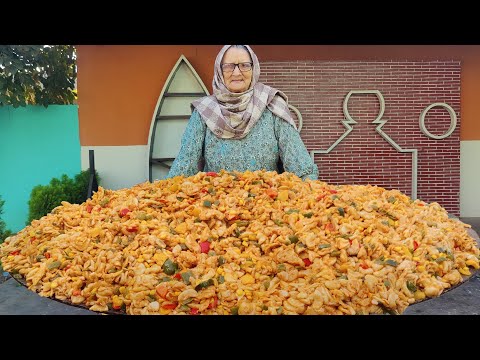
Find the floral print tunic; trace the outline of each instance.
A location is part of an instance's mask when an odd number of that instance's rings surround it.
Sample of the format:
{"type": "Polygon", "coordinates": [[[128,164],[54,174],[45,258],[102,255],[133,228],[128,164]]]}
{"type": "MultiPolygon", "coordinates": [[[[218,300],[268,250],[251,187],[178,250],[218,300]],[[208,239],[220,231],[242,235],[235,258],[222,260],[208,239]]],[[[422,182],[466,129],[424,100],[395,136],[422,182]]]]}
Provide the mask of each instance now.
{"type": "Polygon", "coordinates": [[[180,175],[189,176],[195,175],[198,171],[217,172],[223,169],[229,171],[235,170],[242,172],[248,170],[253,171],[257,170],[278,171],[278,162],[280,158],[283,163],[284,171],[291,172],[303,179],[309,178],[313,180],[318,179],[318,169],[312,160],[297,130],[290,124],[273,114],[270,110],[266,109],[257,123],[243,139],[224,139],[216,137],[208,128],[195,109],[192,113],[181,141],[181,147],[178,155],[174,161],[167,177],[168,178],[180,175]],[[199,163],[204,156],[204,164],[203,169],[199,169],[199,163]]]}

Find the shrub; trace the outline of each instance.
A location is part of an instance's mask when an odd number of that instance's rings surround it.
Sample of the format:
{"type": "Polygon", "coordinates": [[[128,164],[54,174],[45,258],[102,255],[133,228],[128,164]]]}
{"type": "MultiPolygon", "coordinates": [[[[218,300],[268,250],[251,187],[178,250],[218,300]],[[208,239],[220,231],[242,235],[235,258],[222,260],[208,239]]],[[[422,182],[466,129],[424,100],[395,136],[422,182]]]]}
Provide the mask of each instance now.
{"type": "MultiPolygon", "coordinates": [[[[29,207],[29,214],[27,222],[27,225],[31,223],[34,219],[39,219],[52,211],[56,207],[60,205],[63,200],[72,203],[80,204],[87,201],[90,172],[89,170],[85,170],[74,176],[74,179],[69,178],[67,175],[63,174],[60,179],[56,178],[52,178],[49,185],[38,185],[33,188],[31,194],[30,199],[28,203],[29,207]]],[[[97,181],[99,181],[98,173],[96,172],[97,181]]]]}
{"type": "Polygon", "coordinates": [[[1,195],[0,198],[0,243],[1,243],[9,236],[13,234],[10,230],[6,229],[6,225],[4,221],[2,220],[1,216],[3,213],[3,206],[5,202],[5,201],[1,199],[1,195]]]}

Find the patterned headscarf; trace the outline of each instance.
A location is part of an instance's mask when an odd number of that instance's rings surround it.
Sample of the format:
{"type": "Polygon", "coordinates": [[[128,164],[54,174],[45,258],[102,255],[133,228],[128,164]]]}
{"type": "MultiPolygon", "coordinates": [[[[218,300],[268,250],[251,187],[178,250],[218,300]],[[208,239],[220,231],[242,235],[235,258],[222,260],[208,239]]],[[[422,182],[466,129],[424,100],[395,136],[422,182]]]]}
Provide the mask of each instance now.
{"type": "Polygon", "coordinates": [[[259,119],[266,107],[279,117],[291,124],[296,130],[296,125],[291,116],[288,106],[288,98],[283,92],[266,85],[258,82],[260,71],[259,59],[248,45],[243,45],[247,48],[253,63],[253,70],[252,80],[249,89],[241,93],[233,93],[228,90],[224,82],[221,66],[221,62],[225,53],[232,45],[225,45],[220,51],[216,58],[214,70],[213,89],[214,94],[199,99],[192,102],[192,109],[195,107],[210,130],[219,138],[232,139],[240,139],[246,136],[259,119]]]}

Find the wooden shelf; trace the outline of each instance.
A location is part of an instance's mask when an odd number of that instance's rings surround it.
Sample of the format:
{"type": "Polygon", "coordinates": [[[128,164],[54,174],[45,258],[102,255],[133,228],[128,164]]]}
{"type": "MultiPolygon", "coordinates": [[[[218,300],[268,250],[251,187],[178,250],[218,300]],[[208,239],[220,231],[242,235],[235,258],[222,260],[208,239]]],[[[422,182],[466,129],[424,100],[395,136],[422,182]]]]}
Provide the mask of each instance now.
{"type": "Polygon", "coordinates": [[[164,97],[203,97],[207,95],[204,93],[184,93],[172,92],[170,93],[166,93],[165,92],[164,97]]]}
{"type": "Polygon", "coordinates": [[[156,120],[188,120],[190,117],[190,115],[164,115],[162,116],[158,116],[157,115],[156,120]]]}

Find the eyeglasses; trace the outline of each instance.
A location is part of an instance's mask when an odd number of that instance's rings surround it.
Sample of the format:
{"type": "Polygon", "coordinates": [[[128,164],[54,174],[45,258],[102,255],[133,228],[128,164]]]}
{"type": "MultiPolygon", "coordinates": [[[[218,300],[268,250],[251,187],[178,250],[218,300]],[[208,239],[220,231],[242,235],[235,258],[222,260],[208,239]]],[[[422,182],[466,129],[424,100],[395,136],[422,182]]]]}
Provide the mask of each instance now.
{"type": "Polygon", "coordinates": [[[228,73],[233,72],[237,66],[241,72],[247,72],[253,69],[252,68],[253,63],[249,62],[244,62],[242,63],[235,64],[233,63],[227,63],[221,64],[222,71],[228,73]]]}

